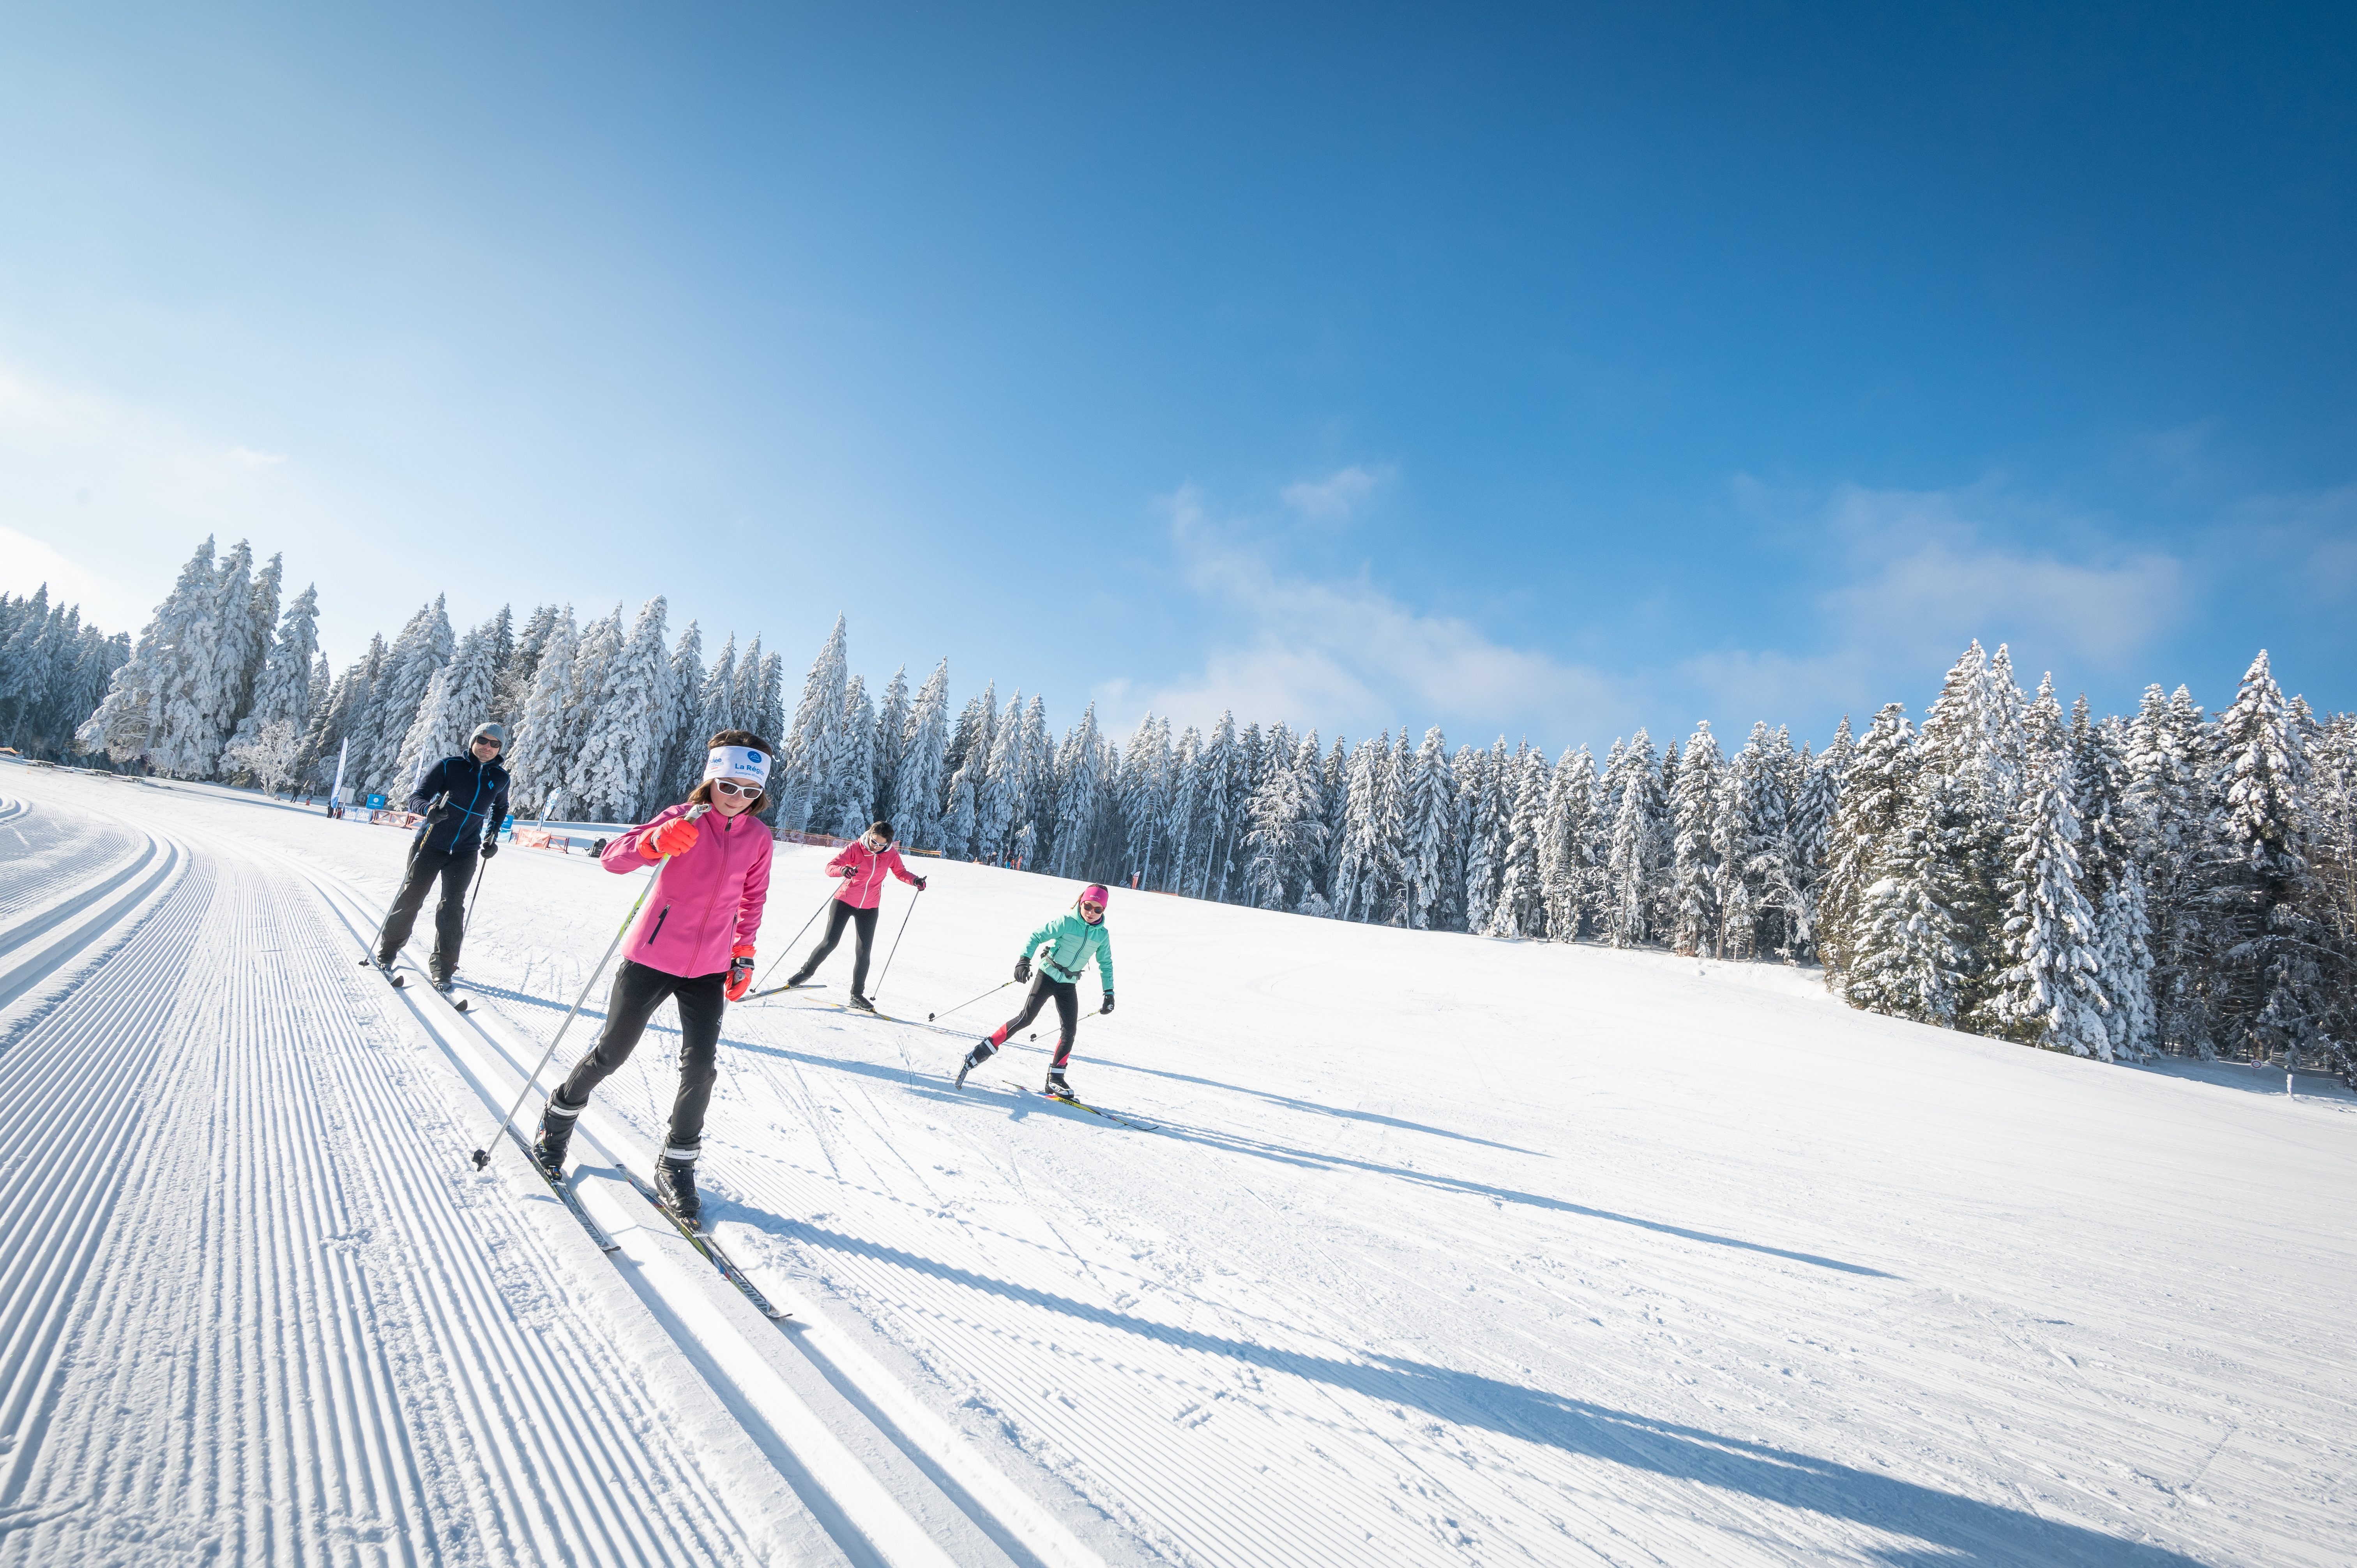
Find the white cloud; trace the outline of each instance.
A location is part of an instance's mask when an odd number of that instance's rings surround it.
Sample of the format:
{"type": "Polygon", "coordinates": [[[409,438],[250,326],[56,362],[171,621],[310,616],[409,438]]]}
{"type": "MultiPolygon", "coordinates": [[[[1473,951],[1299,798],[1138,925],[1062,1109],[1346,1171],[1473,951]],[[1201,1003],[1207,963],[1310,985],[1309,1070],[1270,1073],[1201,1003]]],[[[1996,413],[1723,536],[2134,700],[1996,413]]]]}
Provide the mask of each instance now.
{"type": "Polygon", "coordinates": [[[252,471],[259,471],[283,465],[288,460],[286,455],[267,453],[240,446],[231,448],[227,455],[229,461],[237,467],[252,471]]]}
{"type": "Polygon", "coordinates": [[[1287,507],[1310,521],[1321,522],[1343,522],[1358,513],[1391,479],[1394,471],[1389,465],[1371,468],[1354,465],[1338,470],[1322,480],[1299,482],[1285,487],[1280,497],[1287,507]]]}
{"type": "Polygon", "coordinates": [[[1286,572],[1269,555],[1209,518],[1197,493],[1184,489],[1169,499],[1173,535],[1190,585],[1247,628],[1239,640],[1209,651],[1200,671],[1150,690],[1116,681],[1096,689],[1107,708],[1121,701],[1168,715],[1178,724],[1214,722],[1222,710],[1233,709],[1241,722],[1272,722],[1364,735],[1387,725],[1471,724],[1463,739],[1480,738],[1472,730],[1548,726],[1531,737],[1552,748],[1559,736],[1625,718],[1630,705],[1617,685],[1600,673],[1496,642],[1468,620],[1418,611],[1361,577],[1318,579],[1286,572]]]}

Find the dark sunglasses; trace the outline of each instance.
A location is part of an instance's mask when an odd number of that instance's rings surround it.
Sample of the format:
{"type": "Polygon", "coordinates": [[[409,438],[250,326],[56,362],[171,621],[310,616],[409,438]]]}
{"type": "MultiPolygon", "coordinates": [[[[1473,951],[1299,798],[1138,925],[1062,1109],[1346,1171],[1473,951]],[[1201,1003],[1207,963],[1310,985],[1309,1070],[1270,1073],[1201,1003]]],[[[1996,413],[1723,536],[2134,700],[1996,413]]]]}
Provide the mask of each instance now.
{"type": "Polygon", "coordinates": [[[724,779],[715,779],[714,784],[715,790],[733,798],[737,797],[750,798],[759,796],[762,791],[759,785],[741,784],[724,779]]]}

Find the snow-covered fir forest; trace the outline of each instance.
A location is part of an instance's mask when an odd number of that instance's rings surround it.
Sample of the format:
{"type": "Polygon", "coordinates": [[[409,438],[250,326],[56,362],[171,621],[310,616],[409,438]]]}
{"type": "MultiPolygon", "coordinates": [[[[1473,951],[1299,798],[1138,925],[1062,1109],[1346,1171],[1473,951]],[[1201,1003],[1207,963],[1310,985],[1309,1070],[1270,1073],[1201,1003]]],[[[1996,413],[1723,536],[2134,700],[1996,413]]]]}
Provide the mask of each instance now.
{"type": "Polygon", "coordinates": [[[662,597],[587,621],[554,605],[455,633],[439,598],[338,674],[317,650],[311,589],[282,607],[279,559],[256,571],[244,543],[219,558],[208,539],[136,642],[105,639],[39,597],[6,604],[0,706],[21,741],[183,777],[323,787],[343,752],[348,788],[395,798],[487,714],[508,722],[518,813],[569,821],[639,821],[694,785],[710,734],[742,726],[777,745],[775,825],[847,837],[881,815],[918,850],[1313,916],[1522,939],[1658,947],[1705,959],[1822,963],[1828,986],[1854,1006],[2106,1060],[2283,1054],[2357,1068],[2357,714],[2320,718],[2280,689],[2262,650],[2220,713],[2154,684],[2135,714],[2099,716],[2042,678],[2026,693],[2006,650],[1965,650],[1920,724],[1892,702],[1857,734],[1846,718],[1820,751],[1764,722],[1724,742],[1706,723],[1663,744],[1641,728],[1598,758],[1584,746],[1551,759],[1529,743],[1450,746],[1439,728],[1348,742],[1223,716],[1207,731],[1148,714],[1124,743],[1103,733],[1092,706],[1058,736],[1041,699],[986,687],[953,708],[946,660],[912,693],[904,668],[875,693],[851,671],[840,618],[789,703],[781,654],[729,638],[709,655],[694,622],[673,639],[662,597]]]}

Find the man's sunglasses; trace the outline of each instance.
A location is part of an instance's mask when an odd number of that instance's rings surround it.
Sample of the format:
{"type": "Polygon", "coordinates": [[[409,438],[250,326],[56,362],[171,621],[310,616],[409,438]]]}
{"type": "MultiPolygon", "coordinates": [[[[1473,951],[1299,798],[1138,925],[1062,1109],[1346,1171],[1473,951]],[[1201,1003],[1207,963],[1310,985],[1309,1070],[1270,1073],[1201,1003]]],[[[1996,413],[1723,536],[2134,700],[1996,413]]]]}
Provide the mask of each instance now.
{"type": "Polygon", "coordinates": [[[500,749],[500,743],[488,736],[483,736],[473,740],[472,745],[476,746],[489,746],[496,752],[500,749]]]}
{"type": "Polygon", "coordinates": [[[713,786],[716,791],[735,798],[749,798],[757,797],[762,792],[760,785],[742,784],[725,779],[716,779],[713,786]]]}

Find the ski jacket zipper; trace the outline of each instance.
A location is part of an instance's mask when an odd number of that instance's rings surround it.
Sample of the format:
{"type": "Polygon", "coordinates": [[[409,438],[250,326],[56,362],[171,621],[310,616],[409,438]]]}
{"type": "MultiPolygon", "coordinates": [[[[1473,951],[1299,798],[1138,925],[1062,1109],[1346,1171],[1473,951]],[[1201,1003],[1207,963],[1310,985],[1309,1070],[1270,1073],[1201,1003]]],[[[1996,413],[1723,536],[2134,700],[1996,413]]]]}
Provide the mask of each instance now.
{"type": "Polygon", "coordinates": [[[662,908],[648,936],[645,945],[651,947],[659,935],[672,907],[668,902],[662,908]]]}

